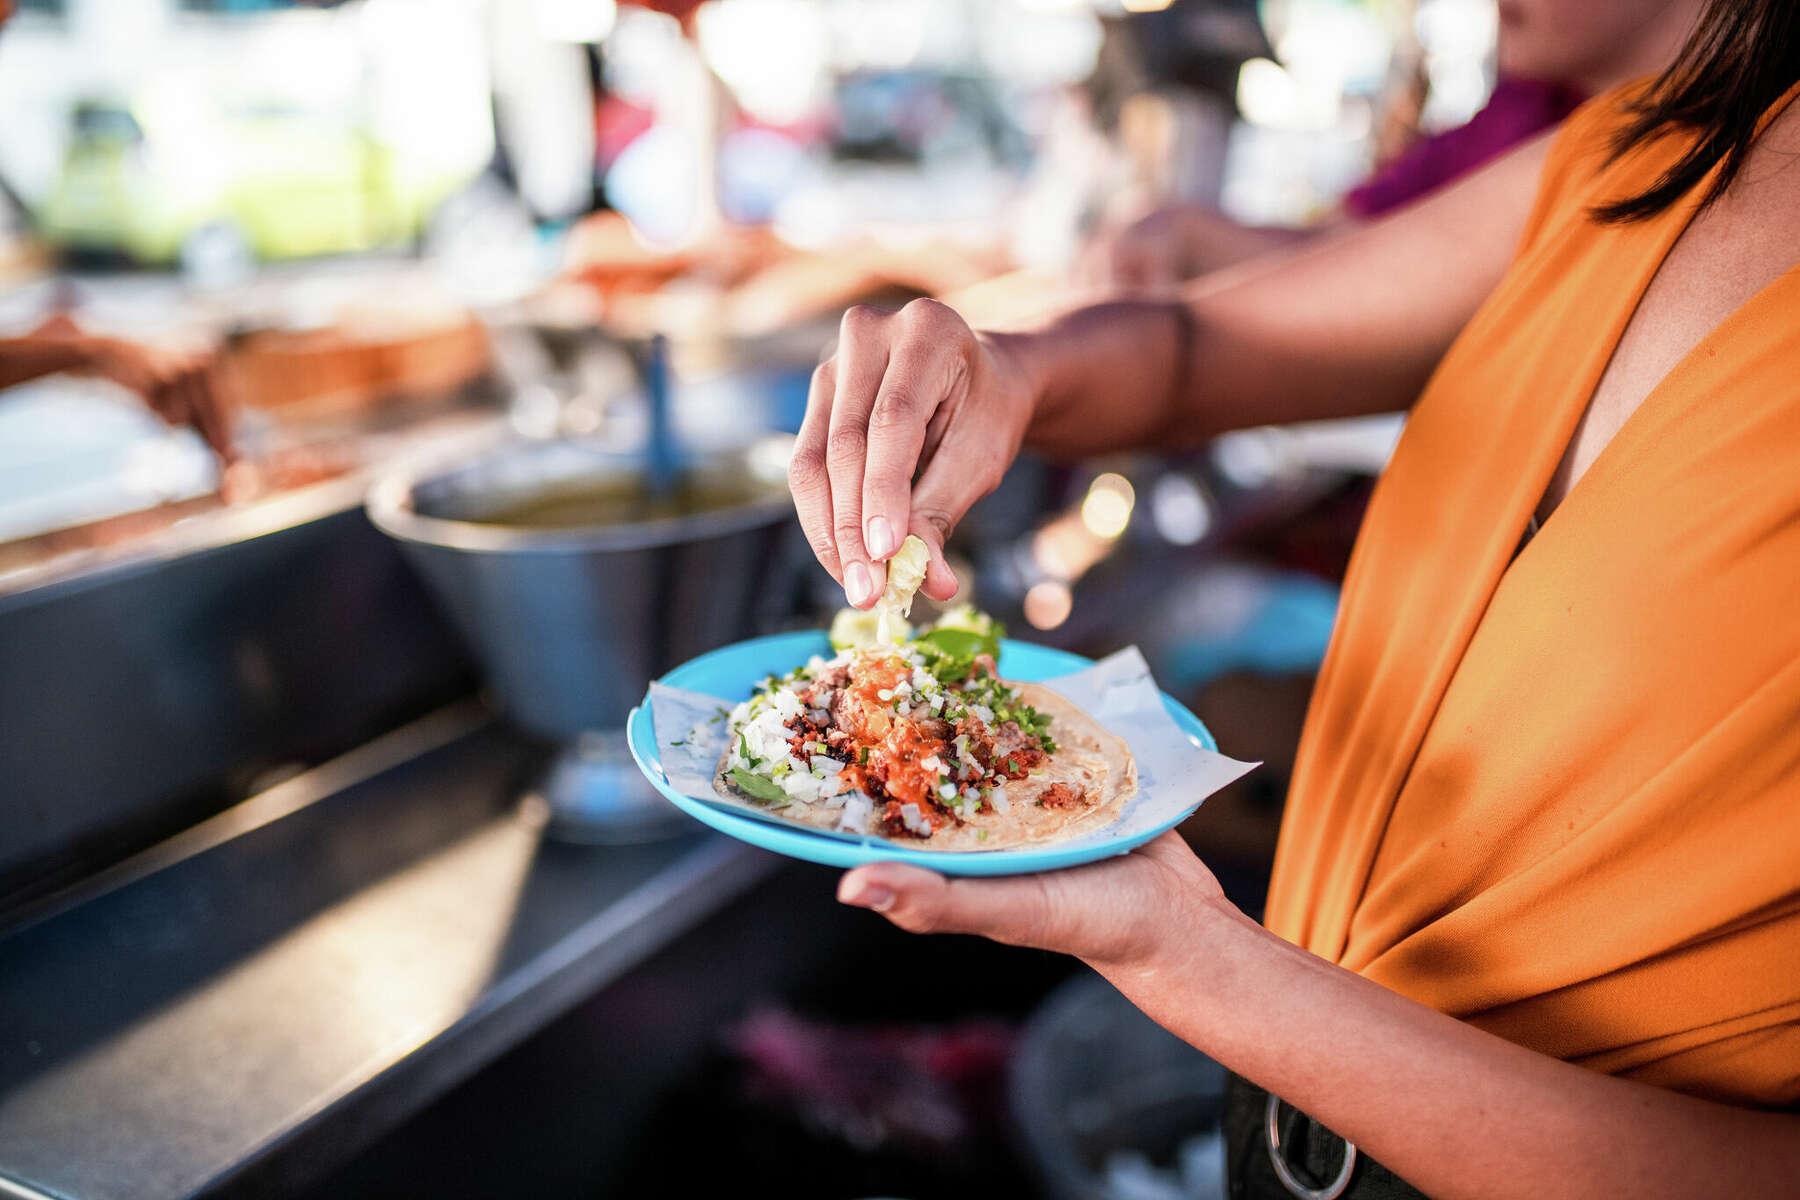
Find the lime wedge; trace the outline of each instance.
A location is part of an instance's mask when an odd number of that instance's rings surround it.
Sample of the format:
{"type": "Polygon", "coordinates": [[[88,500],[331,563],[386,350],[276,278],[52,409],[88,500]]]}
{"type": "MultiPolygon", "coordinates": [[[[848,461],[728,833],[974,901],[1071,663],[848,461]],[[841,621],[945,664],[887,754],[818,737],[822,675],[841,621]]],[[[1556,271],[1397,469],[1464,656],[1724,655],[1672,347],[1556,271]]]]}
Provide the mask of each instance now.
{"type": "MultiPolygon", "coordinates": [[[[834,650],[857,649],[867,648],[876,644],[878,615],[875,610],[866,611],[847,607],[839,610],[833,618],[829,632],[830,644],[834,650]]],[[[899,635],[903,639],[910,636],[911,630],[903,625],[899,635]]]]}
{"type": "Polygon", "coordinates": [[[913,598],[925,578],[930,559],[928,546],[917,536],[909,534],[899,549],[887,563],[887,576],[883,595],[872,611],[876,618],[876,642],[891,645],[902,640],[911,632],[904,619],[909,615],[913,598]]]}

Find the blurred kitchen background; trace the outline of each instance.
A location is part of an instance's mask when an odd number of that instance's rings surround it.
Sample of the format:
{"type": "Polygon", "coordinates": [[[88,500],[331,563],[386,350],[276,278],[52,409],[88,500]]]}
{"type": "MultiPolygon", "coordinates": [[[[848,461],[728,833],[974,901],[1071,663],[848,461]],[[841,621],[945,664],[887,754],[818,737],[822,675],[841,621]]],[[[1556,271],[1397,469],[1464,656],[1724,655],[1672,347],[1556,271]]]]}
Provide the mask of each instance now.
{"type": "MultiPolygon", "coordinates": [[[[917,941],[831,903],[833,876],[644,815],[616,729],[649,677],[726,640],[823,623],[842,599],[806,553],[780,496],[781,454],[845,306],[940,296],[980,325],[1026,322],[1096,294],[1094,241],[1162,204],[1206,204],[1251,227],[1332,221],[1346,192],[1422,137],[1467,122],[1494,87],[1495,5],[1484,0],[352,0],[21,0],[0,32],[0,338],[55,331],[209,354],[235,425],[232,461],[93,373],[48,375],[0,392],[0,1077],[0,1186],[28,1195],[691,1195],[745,1187],[794,1195],[1202,1196],[1217,1080],[1066,961],[956,939],[917,941]],[[744,493],[709,515],[621,511],[590,537],[462,536],[470,488],[511,497],[571,462],[633,480],[672,448],[689,463],[731,463],[744,493]]],[[[1366,491],[1397,435],[1396,419],[1236,432],[1191,455],[1018,465],[954,540],[966,594],[1023,638],[1093,654],[1136,643],[1230,754],[1267,765],[1209,803],[1185,830],[1244,906],[1258,909],[1294,745],[1366,491]]]]}

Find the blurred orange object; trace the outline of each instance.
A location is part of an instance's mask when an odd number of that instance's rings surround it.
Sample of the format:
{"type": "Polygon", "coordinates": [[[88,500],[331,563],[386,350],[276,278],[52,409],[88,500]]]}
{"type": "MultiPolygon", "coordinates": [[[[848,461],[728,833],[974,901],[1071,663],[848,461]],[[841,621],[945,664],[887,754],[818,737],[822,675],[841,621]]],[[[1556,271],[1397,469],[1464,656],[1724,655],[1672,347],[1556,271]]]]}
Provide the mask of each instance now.
{"type": "Polygon", "coordinates": [[[784,242],[767,226],[724,226],[700,241],[664,249],[645,242],[619,213],[602,213],[585,218],[571,234],[565,275],[551,288],[558,306],[621,332],[691,332],[696,329],[733,336],[760,336],[825,317],[834,318],[850,305],[867,301],[898,304],[911,297],[942,295],[973,287],[1007,269],[1007,259],[998,250],[936,238],[890,244],[871,237],[824,251],[799,249],[784,242]],[[666,303],[678,289],[682,294],[678,302],[666,303]]]}
{"type": "Polygon", "coordinates": [[[490,346],[483,326],[465,314],[452,323],[405,331],[359,330],[354,323],[341,323],[322,329],[293,332],[275,330],[255,332],[238,338],[224,357],[224,371],[233,394],[242,403],[300,418],[341,415],[366,409],[384,401],[411,398],[439,398],[476,379],[489,367],[490,346]]]}

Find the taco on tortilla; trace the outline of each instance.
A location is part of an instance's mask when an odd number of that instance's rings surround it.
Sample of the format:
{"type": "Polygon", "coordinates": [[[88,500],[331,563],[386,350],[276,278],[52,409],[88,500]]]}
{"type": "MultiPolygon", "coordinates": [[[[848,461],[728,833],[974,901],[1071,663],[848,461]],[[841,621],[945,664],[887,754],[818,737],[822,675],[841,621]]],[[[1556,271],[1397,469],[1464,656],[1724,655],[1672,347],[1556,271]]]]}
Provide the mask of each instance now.
{"type": "MultiPolygon", "coordinates": [[[[1117,816],[1136,787],[1136,767],[1124,742],[1054,691],[1037,684],[1007,682],[997,674],[998,628],[989,618],[964,609],[904,642],[865,637],[828,660],[818,656],[783,678],[769,677],[729,715],[729,744],[718,765],[715,785],[722,794],[803,824],[886,837],[936,850],[991,850],[1065,837],[1103,826],[1117,816]]],[[[891,614],[877,624],[884,634],[898,623],[891,614]]],[[[838,622],[833,634],[844,635],[848,624],[838,622]]]]}

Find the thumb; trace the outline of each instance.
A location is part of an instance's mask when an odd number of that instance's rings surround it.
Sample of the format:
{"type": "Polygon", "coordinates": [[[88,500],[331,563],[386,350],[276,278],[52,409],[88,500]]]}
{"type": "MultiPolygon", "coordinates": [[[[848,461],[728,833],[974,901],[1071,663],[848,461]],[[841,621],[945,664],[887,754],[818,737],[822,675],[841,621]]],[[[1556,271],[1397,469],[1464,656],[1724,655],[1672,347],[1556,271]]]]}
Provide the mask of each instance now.
{"type": "Polygon", "coordinates": [[[927,545],[930,559],[922,590],[931,599],[944,603],[955,596],[960,587],[946,557],[944,547],[955,525],[983,491],[985,484],[973,482],[975,472],[966,468],[959,470],[948,452],[940,450],[922,475],[911,497],[911,531],[927,545]]]}
{"type": "Polygon", "coordinates": [[[920,588],[930,599],[943,603],[953,598],[959,590],[959,584],[946,556],[944,548],[945,537],[940,524],[928,517],[915,523],[910,532],[916,534],[926,545],[930,557],[926,574],[920,588]]]}
{"type": "Polygon", "coordinates": [[[1037,875],[990,879],[950,879],[929,870],[898,863],[874,863],[855,868],[841,879],[837,898],[843,903],[879,912],[898,927],[914,933],[972,933],[1010,944],[1045,948],[1050,911],[1043,883],[1037,875]]]}

